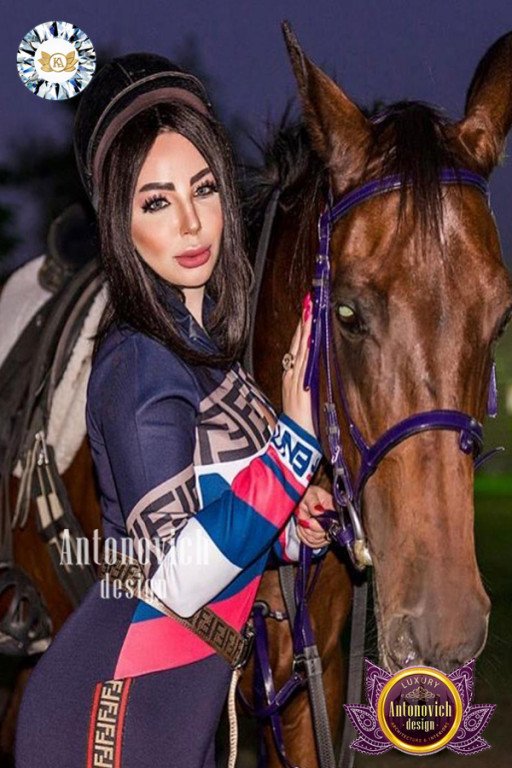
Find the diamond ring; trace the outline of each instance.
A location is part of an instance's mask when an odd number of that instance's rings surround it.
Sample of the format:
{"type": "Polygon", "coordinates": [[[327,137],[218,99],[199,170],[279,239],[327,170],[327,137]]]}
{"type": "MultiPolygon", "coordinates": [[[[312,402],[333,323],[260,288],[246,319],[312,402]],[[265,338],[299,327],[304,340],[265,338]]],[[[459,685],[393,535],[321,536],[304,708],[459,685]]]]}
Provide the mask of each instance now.
{"type": "Polygon", "coordinates": [[[282,366],[285,372],[286,372],[292,368],[293,368],[294,364],[294,356],[292,353],[288,352],[283,356],[282,361],[282,366]]]}

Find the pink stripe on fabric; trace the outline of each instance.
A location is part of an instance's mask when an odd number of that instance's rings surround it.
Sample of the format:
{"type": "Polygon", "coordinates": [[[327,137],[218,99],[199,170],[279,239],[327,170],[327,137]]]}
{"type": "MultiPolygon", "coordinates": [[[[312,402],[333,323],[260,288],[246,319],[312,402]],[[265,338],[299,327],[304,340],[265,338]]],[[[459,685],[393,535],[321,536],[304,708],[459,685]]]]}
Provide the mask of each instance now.
{"type": "Polygon", "coordinates": [[[293,562],[291,558],[288,555],[286,550],[287,548],[287,543],[288,525],[282,529],[279,535],[278,539],[281,546],[282,552],[282,557],[283,561],[289,562],[293,562]]]}
{"type": "Polygon", "coordinates": [[[210,609],[236,629],[240,630],[247,620],[251,611],[259,584],[262,576],[258,575],[236,594],[221,601],[209,604],[210,609]]]}
{"type": "MultiPolygon", "coordinates": [[[[215,653],[211,647],[192,632],[168,616],[132,622],[127,632],[117,663],[113,678],[134,677],[152,672],[178,667],[203,659],[215,653]]],[[[248,618],[261,577],[259,574],[235,595],[217,603],[209,604],[210,608],[221,617],[230,623],[235,629],[240,630],[248,618]]]]}
{"type": "MultiPolygon", "coordinates": [[[[285,489],[272,469],[262,462],[259,462],[257,482],[255,482],[254,471],[248,477],[248,473],[241,472],[233,481],[231,491],[241,500],[248,504],[267,521],[279,528],[285,523],[296,503],[287,493],[285,489]]],[[[278,453],[271,454],[273,448],[269,448],[267,455],[281,468],[286,479],[301,497],[305,490],[298,485],[291,473],[276,460],[278,453]]]]}
{"type": "Polygon", "coordinates": [[[151,672],[163,670],[180,666],[205,658],[215,653],[211,647],[189,630],[166,616],[132,623],[127,631],[114,674],[114,679],[126,677],[134,677],[151,672]]]}

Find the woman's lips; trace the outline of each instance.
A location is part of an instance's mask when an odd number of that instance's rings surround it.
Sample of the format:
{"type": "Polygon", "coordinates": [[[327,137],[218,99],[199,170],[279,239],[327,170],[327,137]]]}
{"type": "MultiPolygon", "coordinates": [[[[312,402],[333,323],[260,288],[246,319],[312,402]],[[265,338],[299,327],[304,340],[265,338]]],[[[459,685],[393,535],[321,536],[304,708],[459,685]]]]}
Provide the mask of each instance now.
{"type": "Polygon", "coordinates": [[[210,246],[205,249],[192,251],[175,257],[180,265],[186,268],[193,268],[201,266],[209,260],[210,256],[210,246]]]}

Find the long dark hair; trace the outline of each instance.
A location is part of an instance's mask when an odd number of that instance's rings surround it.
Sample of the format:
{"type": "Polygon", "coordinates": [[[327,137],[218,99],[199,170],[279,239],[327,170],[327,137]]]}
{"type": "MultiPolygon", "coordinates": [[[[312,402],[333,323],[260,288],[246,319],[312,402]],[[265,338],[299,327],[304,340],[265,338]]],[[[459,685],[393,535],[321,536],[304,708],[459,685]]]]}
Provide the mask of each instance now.
{"type": "Polygon", "coordinates": [[[246,340],[249,318],[249,295],[252,272],[245,248],[241,209],[235,174],[235,164],[231,145],[220,123],[213,117],[203,115],[189,106],[179,103],[166,103],[149,108],[133,118],[120,130],[106,156],[99,182],[98,218],[101,258],[109,289],[109,300],[100,321],[94,344],[93,357],[113,322],[124,322],[135,329],[158,340],[189,363],[228,366],[241,355],[246,340]],[[205,289],[216,304],[205,328],[212,336],[219,350],[218,354],[204,354],[192,348],[180,334],[171,313],[165,305],[163,289],[173,291],[184,301],[182,292],[159,276],[137,252],[131,237],[131,213],[136,181],[146,157],[158,134],[164,130],[176,131],[191,141],[206,160],[218,184],[224,222],[219,257],[205,289]]]}

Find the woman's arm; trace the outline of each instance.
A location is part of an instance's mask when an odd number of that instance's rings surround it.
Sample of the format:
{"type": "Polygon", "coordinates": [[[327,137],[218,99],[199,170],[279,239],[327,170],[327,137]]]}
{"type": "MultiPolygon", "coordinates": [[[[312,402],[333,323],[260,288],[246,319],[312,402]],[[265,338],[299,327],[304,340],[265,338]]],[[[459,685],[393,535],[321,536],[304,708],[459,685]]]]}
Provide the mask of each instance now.
{"type": "Polygon", "coordinates": [[[285,414],[280,415],[265,451],[237,474],[231,486],[214,501],[199,509],[193,465],[198,398],[193,377],[182,363],[160,344],[137,334],[123,342],[118,364],[108,380],[108,394],[101,391],[102,376],[96,376],[96,385],[91,385],[88,397],[88,425],[93,455],[98,432],[105,445],[119,501],[129,534],[138,542],[156,537],[152,560],[146,572],[157,595],[172,609],[186,617],[215,597],[243,570],[268,550],[304,494],[321,457],[317,439],[285,414]],[[102,406],[93,407],[95,397],[102,406]]]}

